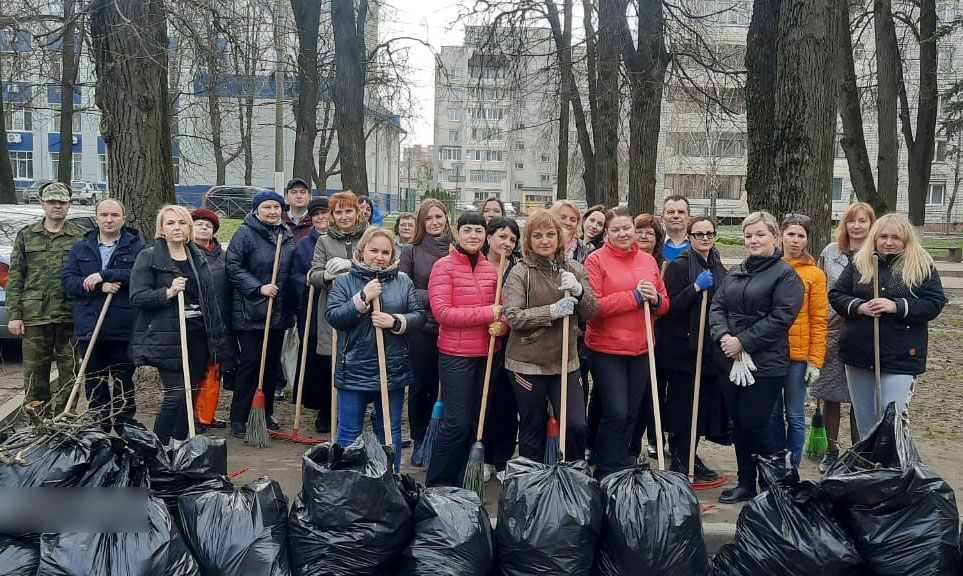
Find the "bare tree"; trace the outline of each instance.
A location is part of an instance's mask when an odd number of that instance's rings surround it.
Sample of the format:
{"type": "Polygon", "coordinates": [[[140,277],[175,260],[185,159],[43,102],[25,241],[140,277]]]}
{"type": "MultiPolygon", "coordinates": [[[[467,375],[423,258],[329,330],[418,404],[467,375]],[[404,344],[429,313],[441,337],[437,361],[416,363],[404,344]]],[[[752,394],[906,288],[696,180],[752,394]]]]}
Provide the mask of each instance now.
{"type": "Polygon", "coordinates": [[[349,188],[359,195],[368,193],[368,182],[365,152],[366,148],[364,103],[368,61],[365,36],[365,24],[368,14],[368,0],[359,0],[357,10],[353,0],[331,0],[331,12],[335,43],[336,81],[334,86],[335,122],[337,129],[340,161],[342,170],[342,184],[345,189],[349,188]]]}
{"type": "Polygon", "coordinates": [[[74,104],[73,99],[75,92],[80,59],[80,45],[78,41],[77,6],[76,0],[63,0],[63,29],[62,36],[60,92],[61,101],[60,106],[60,152],[57,179],[69,186],[72,179],[72,149],[74,104]]]}
{"type": "MultiPolygon", "coordinates": [[[[16,204],[17,201],[13,170],[10,159],[7,143],[6,130],[7,132],[5,105],[3,94],[3,90],[0,90],[0,137],[0,170],[0,203],[5,204],[16,204]]],[[[3,77],[3,59],[0,57],[0,77],[3,77]]]]}

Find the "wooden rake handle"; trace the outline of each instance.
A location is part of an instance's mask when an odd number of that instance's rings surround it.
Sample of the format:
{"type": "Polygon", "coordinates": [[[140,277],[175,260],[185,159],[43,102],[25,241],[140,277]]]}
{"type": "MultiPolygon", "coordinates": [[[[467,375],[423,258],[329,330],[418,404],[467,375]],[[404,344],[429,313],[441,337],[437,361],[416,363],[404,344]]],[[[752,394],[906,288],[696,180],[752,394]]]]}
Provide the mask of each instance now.
{"type": "MultiPolygon", "coordinates": [[[[388,383],[388,377],[386,363],[386,358],[383,329],[379,327],[375,326],[375,332],[377,348],[381,394],[382,417],[386,446],[392,446],[390,409],[388,383]]],[[[379,297],[373,300],[372,305],[375,312],[382,312],[381,298],[379,297]]]]}
{"type": "Polygon", "coordinates": [[[293,427],[293,432],[297,435],[299,428],[301,416],[303,390],[304,384],[306,364],[308,352],[308,343],[312,321],[312,316],[315,293],[315,288],[313,284],[309,284],[308,301],[306,310],[305,323],[303,327],[303,337],[301,343],[301,352],[299,362],[299,369],[296,399],[295,416],[293,427]]]}
{"type": "Polygon", "coordinates": [[[188,356],[188,349],[186,323],[185,300],[184,291],[177,293],[178,314],[182,367],[182,371],[184,383],[186,403],[188,427],[188,438],[193,438],[195,433],[193,403],[190,370],[188,356]]]}
{"type": "MultiPolygon", "coordinates": [[[[565,460],[566,452],[568,397],[568,378],[569,346],[570,338],[569,334],[570,326],[570,314],[563,317],[562,327],[563,331],[562,336],[561,367],[560,392],[560,415],[559,413],[560,436],[559,443],[561,455],[561,460],[565,460]]],[[[565,290],[563,296],[570,297],[570,290],[565,290]]]]}
{"type": "MultiPolygon", "coordinates": [[[[485,421],[487,416],[488,400],[493,362],[494,351],[497,337],[490,335],[486,363],[479,419],[476,434],[476,441],[480,442],[483,436],[485,421]]],[[[500,304],[502,288],[502,283],[507,262],[507,256],[503,255],[498,267],[495,297],[495,305],[500,304]]]]}
{"type": "MultiPolygon", "coordinates": [[[[268,303],[263,334],[261,356],[258,379],[258,385],[257,390],[261,391],[263,387],[264,376],[267,358],[267,354],[269,335],[271,327],[275,297],[268,297],[268,303]]],[[[281,250],[283,243],[283,231],[278,233],[276,243],[276,247],[272,271],[271,284],[276,284],[279,271],[281,250]]]]}
{"type": "Polygon", "coordinates": [[[66,405],[64,409],[56,419],[60,419],[70,412],[78,398],[80,387],[85,379],[86,371],[96,342],[107,313],[114,297],[114,293],[108,293],[100,312],[83,358],[72,389],[66,405]]]}
{"type": "Polygon", "coordinates": [[[661,409],[658,392],[658,388],[656,364],[654,353],[654,341],[652,325],[650,305],[648,300],[644,300],[643,303],[646,337],[648,346],[648,358],[651,392],[655,425],[658,465],[660,470],[665,470],[662,423],[661,416],[661,409]]]}
{"type": "MultiPolygon", "coordinates": [[[[873,323],[874,368],[875,384],[875,402],[877,414],[877,420],[882,420],[884,408],[882,404],[881,374],[880,331],[880,320],[878,316],[873,316],[873,323]]],[[[873,295],[874,299],[879,298],[879,259],[878,255],[874,255],[873,262],[873,295]]]]}
{"type": "Polygon", "coordinates": [[[704,351],[704,335],[707,313],[708,293],[702,290],[702,295],[700,309],[700,319],[695,371],[694,386],[694,394],[692,410],[692,422],[691,422],[688,465],[688,474],[690,478],[694,478],[694,465],[697,439],[699,408],[699,399],[701,390],[702,368],[702,363],[704,351]]]}

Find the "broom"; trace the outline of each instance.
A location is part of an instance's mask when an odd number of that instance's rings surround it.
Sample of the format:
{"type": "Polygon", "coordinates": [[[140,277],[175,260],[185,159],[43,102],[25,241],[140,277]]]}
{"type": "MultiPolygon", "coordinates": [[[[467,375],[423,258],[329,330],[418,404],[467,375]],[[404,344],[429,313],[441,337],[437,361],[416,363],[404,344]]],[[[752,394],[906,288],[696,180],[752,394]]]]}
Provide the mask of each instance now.
{"type": "MultiPolygon", "coordinates": [[[[484,466],[484,447],[482,440],[487,409],[488,396],[496,337],[492,335],[489,339],[489,343],[478,424],[476,434],[476,441],[472,446],[462,482],[462,488],[475,491],[482,500],[484,500],[483,488],[484,466]]],[[[503,276],[507,260],[503,255],[498,267],[495,300],[496,305],[500,303],[503,276]]]]}
{"type": "Polygon", "coordinates": [[[442,398],[441,388],[439,384],[438,395],[432,411],[432,415],[424,438],[412,455],[411,462],[413,466],[422,467],[429,463],[433,449],[435,439],[440,430],[444,412],[444,404],[442,398]]]}
{"type": "Polygon", "coordinates": [[[826,454],[828,447],[827,433],[825,428],[823,415],[821,411],[821,402],[819,402],[815,411],[812,417],[804,449],[807,455],[811,457],[820,458],[826,454]]]}
{"type": "MultiPolygon", "coordinates": [[[[389,466],[394,467],[394,449],[392,438],[388,384],[388,377],[386,365],[386,358],[383,329],[379,327],[375,327],[376,342],[379,367],[382,416],[382,425],[384,430],[385,446],[386,453],[390,462],[389,466]]],[[[380,313],[382,310],[380,297],[374,299],[373,303],[373,310],[380,313]]],[[[402,449],[399,445],[398,450],[402,449]]]]}
{"type": "Polygon", "coordinates": [[[269,434],[274,437],[292,442],[313,445],[320,444],[322,440],[298,435],[301,418],[302,403],[308,347],[308,338],[310,334],[313,308],[315,297],[315,286],[311,284],[309,289],[305,320],[305,324],[303,328],[304,337],[302,343],[296,398],[295,415],[292,434],[283,433],[279,431],[268,430],[269,434]]]}
{"type": "MultiPolygon", "coordinates": [[[[263,448],[269,445],[270,437],[267,432],[265,409],[265,399],[263,391],[263,385],[265,369],[267,358],[267,349],[273,311],[274,298],[269,296],[266,314],[262,345],[261,358],[258,379],[258,385],[253,400],[246,427],[244,442],[258,448],[263,448]]],[[[280,261],[280,255],[283,242],[283,231],[278,233],[272,273],[271,283],[276,285],[280,261]]]]}
{"type": "Polygon", "coordinates": [[[550,466],[556,464],[560,459],[560,426],[550,405],[548,406],[549,416],[547,423],[547,436],[545,448],[544,463],[550,466]]]}

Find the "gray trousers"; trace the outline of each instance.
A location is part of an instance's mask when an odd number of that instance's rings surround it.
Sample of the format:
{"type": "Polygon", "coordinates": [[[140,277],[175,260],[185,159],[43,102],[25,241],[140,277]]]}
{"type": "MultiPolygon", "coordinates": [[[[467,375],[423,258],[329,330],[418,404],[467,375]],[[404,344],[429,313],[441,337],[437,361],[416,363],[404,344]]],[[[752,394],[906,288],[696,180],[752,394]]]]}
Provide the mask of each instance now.
{"type": "MultiPolygon", "coordinates": [[[[845,369],[848,387],[852,401],[852,408],[856,416],[858,430],[862,439],[866,438],[878,422],[876,403],[876,397],[875,374],[873,370],[868,370],[845,364],[845,369]]],[[[915,376],[906,374],[893,374],[882,372],[881,377],[882,407],[883,411],[890,402],[896,402],[898,413],[905,411],[910,400],[915,382],[915,376]]]]}

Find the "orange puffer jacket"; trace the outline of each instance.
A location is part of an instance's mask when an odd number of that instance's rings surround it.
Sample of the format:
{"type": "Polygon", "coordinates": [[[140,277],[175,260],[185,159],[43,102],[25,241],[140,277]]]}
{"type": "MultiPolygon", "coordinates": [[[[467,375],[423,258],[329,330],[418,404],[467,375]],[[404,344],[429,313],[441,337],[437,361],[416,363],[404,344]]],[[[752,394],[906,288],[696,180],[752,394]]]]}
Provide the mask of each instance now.
{"type": "Polygon", "coordinates": [[[790,356],[791,361],[808,361],[820,368],[823,366],[826,348],[826,340],[828,328],[829,305],[827,291],[827,279],[824,272],[818,267],[809,255],[802,258],[784,258],[794,269],[803,282],[805,293],[802,307],[789,332],[790,356]]]}

